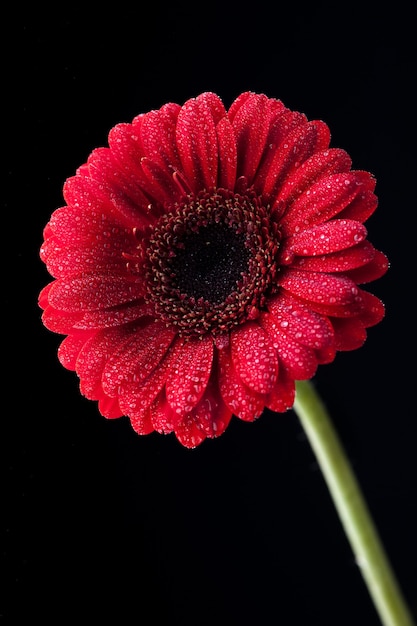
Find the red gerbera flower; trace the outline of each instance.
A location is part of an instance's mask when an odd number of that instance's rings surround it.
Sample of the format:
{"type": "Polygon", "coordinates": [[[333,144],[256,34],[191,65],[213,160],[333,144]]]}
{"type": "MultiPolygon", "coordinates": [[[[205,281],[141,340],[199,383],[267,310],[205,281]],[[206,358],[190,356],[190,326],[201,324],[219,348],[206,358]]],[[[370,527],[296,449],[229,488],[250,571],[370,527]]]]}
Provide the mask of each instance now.
{"type": "Polygon", "coordinates": [[[184,446],[193,447],[224,432],[232,416],[252,422],[267,407],[280,413],[293,406],[295,381],[311,379],[318,365],[331,362],[338,350],[353,350],[364,344],[367,328],[381,321],[385,310],[380,300],[358,286],[383,276],[388,266],[386,257],[368,242],[364,223],[377,207],[374,178],[366,171],[351,170],[351,159],[345,151],[331,147],[328,125],[287,109],[281,101],[246,91],[235,100],[228,111],[215,93],[204,93],[180,106],[172,102],[111,129],[108,146],[94,150],[88,159],[64,185],[65,206],[55,211],[45,229],[41,257],[54,279],[40,294],[43,324],[52,331],[66,335],[58,351],[61,363],[78,374],[82,394],[98,402],[100,412],[109,419],[127,415],[138,434],[173,432],[184,446]]]}

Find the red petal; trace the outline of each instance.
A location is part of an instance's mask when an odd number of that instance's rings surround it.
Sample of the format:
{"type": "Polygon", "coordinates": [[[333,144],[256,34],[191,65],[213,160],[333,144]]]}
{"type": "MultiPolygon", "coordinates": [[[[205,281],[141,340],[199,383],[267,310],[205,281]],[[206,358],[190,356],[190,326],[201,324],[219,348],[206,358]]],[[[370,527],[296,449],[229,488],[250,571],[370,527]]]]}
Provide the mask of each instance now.
{"type": "Polygon", "coordinates": [[[327,148],[330,140],[330,133],[326,123],[319,121],[312,121],[296,127],[286,138],[283,145],[277,150],[271,163],[266,178],[263,193],[269,197],[274,198],[286,177],[291,175],[292,171],[296,169],[312,155],[316,152],[327,148]]]}
{"type": "Polygon", "coordinates": [[[216,130],[218,138],[218,144],[220,168],[218,180],[218,186],[227,189],[233,190],[235,185],[237,166],[237,151],[235,137],[232,126],[228,118],[222,118],[217,125],[216,130]]]}
{"type": "Polygon", "coordinates": [[[66,277],[54,283],[49,293],[49,301],[54,308],[69,312],[85,311],[108,308],[141,299],[144,294],[143,282],[129,275],[90,274],[86,274],[74,277],[66,277]]]}
{"type": "MultiPolygon", "coordinates": [[[[124,172],[129,179],[132,173],[136,173],[142,157],[146,155],[142,145],[139,129],[132,124],[128,123],[119,123],[110,130],[108,137],[108,142],[111,154],[113,158],[118,165],[121,172],[124,172]]],[[[140,181],[140,170],[139,177],[138,181],[140,181]]]]}
{"type": "Polygon", "coordinates": [[[296,200],[282,219],[280,226],[283,236],[289,236],[300,229],[304,229],[317,224],[323,223],[342,211],[359,194],[368,188],[373,182],[371,175],[361,172],[352,171],[347,173],[333,174],[321,179],[315,183],[296,200]]]}
{"type": "Polygon", "coordinates": [[[373,214],[378,204],[378,197],[370,190],[365,189],[340,213],[339,217],[343,218],[356,220],[363,223],[373,214]]]}
{"type": "Polygon", "coordinates": [[[57,209],[52,215],[49,224],[58,241],[70,248],[81,246],[92,246],[92,255],[96,254],[108,247],[110,238],[115,252],[122,250],[130,251],[132,244],[132,230],[125,228],[116,221],[114,217],[101,211],[100,205],[97,201],[93,208],[81,206],[67,206],[57,209]]]}
{"type": "Polygon", "coordinates": [[[182,415],[191,411],[197,404],[200,400],[206,388],[211,374],[214,349],[211,336],[207,335],[200,340],[194,339],[184,342],[179,353],[179,358],[174,368],[170,371],[166,385],[166,393],[169,404],[175,413],[182,415]]]}
{"type": "Polygon", "coordinates": [[[188,448],[194,448],[200,444],[206,439],[206,434],[199,426],[195,416],[192,414],[186,414],[182,419],[175,427],[174,431],[177,438],[182,445],[188,448]]]}
{"type": "Polygon", "coordinates": [[[372,282],[381,277],[386,273],[389,268],[389,262],[385,254],[377,250],[375,250],[374,258],[367,264],[350,271],[346,274],[356,283],[361,284],[372,282]]]}
{"type": "Polygon", "coordinates": [[[49,305],[49,292],[53,285],[55,281],[53,281],[49,283],[40,291],[38,298],[38,306],[42,309],[46,309],[49,305]]]}
{"type": "Polygon", "coordinates": [[[347,351],[354,350],[361,347],[365,342],[367,334],[363,323],[358,318],[340,319],[333,318],[331,321],[334,326],[336,349],[340,351],[347,351]]]}
{"type": "Polygon", "coordinates": [[[269,129],[271,112],[270,100],[264,94],[251,94],[235,113],[232,123],[236,137],[238,160],[238,176],[242,176],[246,177],[248,184],[252,183],[254,177],[266,145],[266,141],[269,129]]]}
{"type": "Polygon", "coordinates": [[[152,425],[150,410],[148,409],[129,417],[132,428],[140,435],[145,435],[149,434],[154,431],[153,424],[152,425]]]}
{"type": "MultiPolygon", "coordinates": [[[[148,182],[141,169],[139,160],[133,161],[130,152],[128,156],[131,162],[127,163],[117,159],[117,149],[114,151],[107,148],[98,148],[93,151],[87,160],[88,170],[88,176],[85,180],[90,179],[105,197],[110,199],[112,213],[128,226],[135,227],[139,218],[145,219],[150,200],[148,194],[152,194],[153,188],[148,182]]],[[[121,126],[129,128],[131,134],[131,125],[120,125],[110,132],[115,135],[121,126]]],[[[118,148],[124,143],[120,141],[116,144],[118,148]]]]}
{"type": "Polygon", "coordinates": [[[166,171],[147,157],[143,157],[141,161],[141,166],[143,173],[146,177],[149,184],[148,188],[152,195],[158,202],[162,204],[181,200],[181,193],[179,187],[174,181],[173,176],[173,171],[166,171]]]}
{"type": "Polygon", "coordinates": [[[142,328],[137,328],[135,332],[131,333],[127,341],[123,342],[108,360],[103,370],[102,379],[102,387],[106,394],[112,397],[116,396],[120,385],[132,381],[139,386],[159,364],[162,360],[175,336],[175,332],[160,323],[152,322],[142,328]]]}
{"type": "Polygon", "coordinates": [[[311,348],[321,350],[333,343],[333,329],[328,319],[320,314],[314,312],[307,306],[284,292],[272,299],[268,303],[268,308],[278,328],[281,328],[283,332],[290,334],[295,340],[302,344],[311,348]]]}
{"type": "Polygon", "coordinates": [[[220,436],[226,429],[230,421],[232,414],[231,410],[225,405],[223,400],[214,384],[211,382],[207,388],[202,398],[198,404],[193,410],[196,421],[201,429],[206,433],[207,437],[214,438],[220,436]]]}
{"type": "Polygon", "coordinates": [[[89,311],[85,313],[77,314],[79,318],[74,323],[74,328],[82,330],[108,328],[125,324],[136,321],[143,317],[148,317],[153,316],[154,310],[152,306],[142,302],[134,302],[109,309],[94,311],[89,311]]]}
{"type": "Polygon", "coordinates": [[[122,202],[128,197],[132,199],[137,206],[137,210],[146,217],[148,205],[160,200],[160,189],[158,185],[154,185],[152,180],[143,171],[141,164],[145,155],[140,136],[140,122],[135,129],[134,124],[119,124],[112,128],[109,134],[109,142],[113,164],[107,159],[96,168],[89,158],[89,164],[91,173],[103,186],[111,197],[122,202]],[[124,192],[125,198],[120,194],[124,192]]]}
{"type": "Polygon", "coordinates": [[[67,336],[60,345],[58,352],[58,357],[61,364],[66,368],[73,371],[76,371],[76,363],[80,352],[90,338],[90,335],[86,333],[78,333],[67,336]]]}
{"type": "Polygon", "coordinates": [[[179,112],[176,131],[176,139],[183,170],[190,186],[195,192],[205,188],[212,188],[216,186],[217,180],[218,156],[216,126],[220,119],[227,114],[220,99],[212,94],[203,94],[186,102],[179,112]]]}
{"type": "Polygon", "coordinates": [[[230,348],[218,351],[219,375],[219,386],[222,397],[226,405],[230,410],[234,414],[241,419],[247,421],[253,421],[260,416],[264,408],[264,397],[245,386],[234,370],[230,353],[230,348]]]}
{"type": "Polygon", "coordinates": [[[64,313],[55,309],[51,306],[47,306],[42,315],[42,321],[44,325],[48,330],[61,334],[68,334],[72,332],[79,321],[83,316],[83,312],[64,313]]]}
{"type": "Polygon", "coordinates": [[[307,301],[333,305],[347,305],[358,300],[358,289],[355,283],[344,276],[336,276],[329,274],[324,274],[317,272],[307,272],[289,269],[285,269],[280,273],[279,282],[282,287],[291,293],[307,301]]]}
{"type": "Polygon", "coordinates": [[[89,399],[96,400],[101,397],[102,391],[101,383],[102,375],[106,362],[122,342],[126,341],[129,337],[128,332],[125,327],[96,332],[83,346],[76,360],[76,371],[80,379],[80,384],[81,392],[89,399]]]}
{"type": "Polygon", "coordinates": [[[155,163],[164,168],[169,173],[182,168],[176,145],[176,126],[178,117],[181,107],[173,103],[168,103],[157,110],[151,111],[142,117],[140,128],[140,137],[145,155],[155,163]]]}
{"type": "Polygon", "coordinates": [[[276,353],[271,341],[263,329],[255,323],[247,323],[231,333],[231,353],[234,367],[236,372],[246,386],[261,394],[269,393],[273,387],[276,381],[278,373],[278,362],[276,353]]]}
{"type": "MultiPolygon", "coordinates": [[[[230,107],[228,111],[228,117],[232,123],[240,110],[245,104],[250,99],[259,97],[259,94],[249,91],[240,94],[234,101],[230,107]]],[[[270,105],[271,114],[271,118],[274,119],[278,116],[285,112],[289,112],[280,100],[276,99],[269,99],[270,105]]]]}
{"type": "MultiPolygon", "coordinates": [[[[159,405],[159,402],[154,404],[154,401],[160,393],[165,385],[169,370],[170,360],[168,354],[155,368],[146,378],[139,383],[135,380],[122,383],[119,393],[119,403],[121,408],[125,414],[131,416],[152,406],[159,405]]],[[[152,413],[152,421],[154,424],[153,411],[152,413]]]]}
{"type": "Polygon", "coordinates": [[[376,252],[373,246],[368,241],[364,241],[350,249],[340,251],[319,257],[299,257],[294,259],[291,263],[291,268],[307,271],[329,273],[337,272],[338,273],[344,272],[356,283],[360,282],[355,279],[355,274],[351,274],[350,270],[357,268],[369,263],[374,259],[376,252]]]}
{"type": "Polygon", "coordinates": [[[293,406],[295,395],[295,384],[293,379],[283,370],[279,373],[279,377],[272,391],[268,395],[266,399],[266,405],[270,410],[278,412],[285,412],[293,406]]]}
{"type": "Polygon", "coordinates": [[[334,219],[329,222],[315,226],[306,230],[299,232],[288,238],[286,245],[295,255],[316,256],[323,255],[345,249],[356,245],[367,237],[367,230],[361,223],[351,220],[334,219]]]}
{"type": "Polygon", "coordinates": [[[162,434],[167,434],[173,432],[174,428],[174,424],[178,424],[179,417],[174,414],[166,398],[164,389],[162,389],[149,408],[149,413],[153,428],[158,432],[162,434]]]}
{"type": "Polygon", "coordinates": [[[175,429],[179,430],[177,427],[181,428],[179,423],[186,424],[193,423],[209,437],[214,438],[220,436],[226,429],[230,421],[232,414],[230,410],[225,404],[219,392],[218,383],[216,372],[211,375],[209,382],[201,399],[188,415],[186,420],[180,419],[175,429]]]}
{"type": "Polygon", "coordinates": [[[309,302],[305,304],[318,313],[331,317],[344,318],[356,317],[361,320],[365,327],[370,327],[380,322],[384,318],[385,310],[383,303],[378,298],[371,294],[358,288],[358,293],[357,297],[351,304],[343,305],[339,305],[321,304],[317,302],[309,302]]]}
{"type": "Polygon", "coordinates": [[[229,109],[227,113],[230,120],[232,122],[240,109],[255,93],[248,91],[242,93],[234,100],[229,109]]]}
{"type": "Polygon", "coordinates": [[[103,394],[98,403],[98,407],[101,414],[105,417],[109,419],[113,419],[121,417],[123,413],[120,409],[117,398],[110,398],[104,394],[103,394]]]}
{"type": "Polygon", "coordinates": [[[41,247],[41,256],[47,267],[49,273],[56,278],[75,275],[84,272],[116,271],[123,272],[126,268],[126,261],[121,252],[134,251],[136,244],[132,234],[129,238],[125,233],[119,237],[115,237],[111,247],[108,243],[108,238],[101,232],[97,237],[96,242],[81,247],[77,246],[70,247],[61,243],[56,236],[48,238],[41,247]]]}
{"type": "Polygon", "coordinates": [[[303,345],[287,334],[280,324],[278,324],[272,316],[268,314],[262,314],[260,318],[260,322],[270,338],[275,349],[279,357],[280,362],[284,365],[286,371],[292,379],[302,380],[309,379],[313,376],[317,369],[318,363],[314,350],[303,345]]]}
{"type": "Polygon", "coordinates": [[[335,148],[331,148],[314,154],[295,171],[292,174],[283,185],[277,197],[276,203],[281,203],[288,204],[293,201],[304,191],[320,179],[330,175],[349,171],[351,166],[351,157],[343,150],[335,148]]]}
{"type": "Polygon", "coordinates": [[[254,182],[254,187],[258,193],[262,194],[265,185],[265,181],[269,174],[272,165],[283,149],[285,153],[285,147],[287,144],[287,139],[296,128],[307,124],[307,119],[305,115],[300,113],[291,111],[284,108],[277,108],[273,106],[276,101],[271,101],[271,110],[270,125],[265,143],[265,147],[260,164],[257,170],[254,182]]]}
{"type": "Polygon", "coordinates": [[[378,324],[385,317],[385,307],[381,300],[374,295],[363,290],[359,290],[359,294],[361,298],[362,306],[360,314],[360,318],[365,327],[368,328],[378,324]]]}

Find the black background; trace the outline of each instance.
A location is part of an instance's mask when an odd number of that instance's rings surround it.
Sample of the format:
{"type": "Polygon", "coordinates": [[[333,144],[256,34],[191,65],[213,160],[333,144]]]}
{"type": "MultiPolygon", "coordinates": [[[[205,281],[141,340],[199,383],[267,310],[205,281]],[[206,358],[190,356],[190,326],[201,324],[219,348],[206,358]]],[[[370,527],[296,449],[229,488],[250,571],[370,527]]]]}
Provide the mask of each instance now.
{"type": "Polygon", "coordinates": [[[105,145],[110,127],[172,100],[180,103],[207,90],[218,92],[227,107],[242,90],[259,91],[330,125],[333,145],[349,151],[354,167],[375,173],[380,207],[368,222],[369,239],[390,257],[390,272],[369,288],[387,305],[385,321],[370,330],[365,346],[318,370],[314,382],[327,404],[359,480],[408,603],[417,613],[417,476],[415,399],[415,108],[416,53],[410,5],[396,1],[385,8],[358,3],[326,5],[321,2],[282,9],[280,3],[229,4],[221,1],[203,5],[154,2],[147,5],[50,8],[16,6],[2,21],[2,202],[3,300],[2,523],[0,620],[4,623],[81,623],[196,625],[343,625],[376,626],[380,623],[355,562],[321,474],[295,413],[265,414],[253,425],[234,419],[224,435],[193,450],[183,449],[173,436],[136,436],[126,418],[110,421],[100,417],[96,405],[80,396],[76,376],[60,366],[55,355],[60,339],[42,326],[36,297],[49,278],[38,256],[43,228],[55,208],[62,205],[62,185],[96,146],[105,145]]]}

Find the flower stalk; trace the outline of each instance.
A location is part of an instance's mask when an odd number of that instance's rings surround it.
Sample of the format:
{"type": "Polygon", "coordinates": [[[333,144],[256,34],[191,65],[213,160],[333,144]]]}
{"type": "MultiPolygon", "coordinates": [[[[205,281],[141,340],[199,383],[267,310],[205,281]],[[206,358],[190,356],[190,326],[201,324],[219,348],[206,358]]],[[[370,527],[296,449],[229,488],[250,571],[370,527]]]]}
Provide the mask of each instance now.
{"type": "Polygon", "coordinates": [[[300,420],[321,469],[348,539],[355,556],[356,563],[360,569],[375,607],[384,626],[415,626],[410,612],[406,604],[363,496],[359,485],[324,404],[310,381],[297,381],[296,386],[296,396],[293,408],[300,420]]]}

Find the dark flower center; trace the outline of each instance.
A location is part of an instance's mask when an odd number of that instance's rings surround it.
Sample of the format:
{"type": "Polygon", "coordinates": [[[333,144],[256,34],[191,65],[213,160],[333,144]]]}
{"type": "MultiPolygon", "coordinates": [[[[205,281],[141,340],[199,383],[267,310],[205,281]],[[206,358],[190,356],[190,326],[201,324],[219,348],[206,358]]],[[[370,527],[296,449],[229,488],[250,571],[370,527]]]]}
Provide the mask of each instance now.
{"type": "Polygon", "coordinates": [[[276,289],[275,277],[277,270],[276,258],[279,245],[280,234],[269,210],[253,192],[242,195],[219,189],[210,194],[203,192],[196,196],[190,196],[184,203],[177,205],[157,222],[146,242],[144,270],[147,282],[147,301],[154,304],[156,316],[167,324],[176,328],[181,335],[202,334],[206,333],[221,334],[249,319],[255,319],[264,305],[267,295],[276,289]]]}
{"type": "Polygon", "coordinates": [[[170,264],[175,277],[173,280],[179,291],[196,300],[202,299],[213,304],[220,304],[236,287],[243,274],[248,271],[250,252],[245,243],[245,233],[238,233],[233,229],[223,223],[214,223],[200,228],[198,232],[187,235],[180,242],[181,246],[177,250],[170,264]]]}

